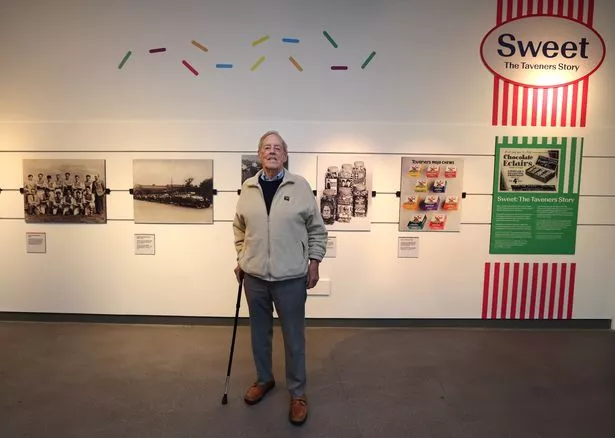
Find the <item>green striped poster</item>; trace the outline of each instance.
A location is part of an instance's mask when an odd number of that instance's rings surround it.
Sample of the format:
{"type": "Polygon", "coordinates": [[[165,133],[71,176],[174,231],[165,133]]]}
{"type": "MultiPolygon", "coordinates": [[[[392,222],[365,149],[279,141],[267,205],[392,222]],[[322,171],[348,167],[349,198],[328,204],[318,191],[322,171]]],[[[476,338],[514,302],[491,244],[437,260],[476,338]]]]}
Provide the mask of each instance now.
{"type": "Polygon", "coordinates": [[[490,247],[490,254],[575,254],[580,179],[583,148],[583,138],[541,137],[504,137],[496,137],[490,247]]]}

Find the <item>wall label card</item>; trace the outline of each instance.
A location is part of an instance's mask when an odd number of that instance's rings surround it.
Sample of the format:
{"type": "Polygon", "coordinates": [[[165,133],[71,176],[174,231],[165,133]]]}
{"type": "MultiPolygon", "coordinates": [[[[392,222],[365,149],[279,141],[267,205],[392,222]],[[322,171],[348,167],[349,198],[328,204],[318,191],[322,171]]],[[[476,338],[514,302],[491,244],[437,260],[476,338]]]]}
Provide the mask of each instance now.
{"type": "Polygon", "coordinates": [[[325,258],[336,258],[337,254],[337,242],[336,237],[328,237],[327,241],[325,258]]]}
{"type": "Polygon", "coordinates": [[[575,254],[583,139],[579,138],[497,137],[496,146],[490,246],[490,254],[575,254]]]}
{"type": "Polygon", "coordinates": [[[419,258],[419,237],[398,237],[398,258],[419,258]]]}
{"type": "Polygon", "coordinates": [[[26,247],[27,253],[31,253],[46,254],[46,233],[32,232],[26,232],[26,247]]]}
{"type": "Polygon", "coordinates": [[[135,255],[155,255],[155,234],[135,234],[135,255]]]}

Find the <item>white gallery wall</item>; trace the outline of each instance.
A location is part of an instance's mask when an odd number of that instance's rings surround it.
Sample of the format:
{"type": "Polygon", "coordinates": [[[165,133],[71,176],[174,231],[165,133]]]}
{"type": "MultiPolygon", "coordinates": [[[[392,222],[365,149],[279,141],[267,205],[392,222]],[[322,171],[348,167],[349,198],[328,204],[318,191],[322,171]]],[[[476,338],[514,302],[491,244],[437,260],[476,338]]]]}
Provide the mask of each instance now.
{"type": "Polygon", "coordinates": [[[615,199],[614,152],[615,124],[615,67],[608,48],[615,39],[615,3],[605,0],[595,0],[594,25],[607,44],[607,57],[590,79],[586,127],[553,128],[491,125],[493,76],[481,61],[479,49],[483,36],[495,25],[497,0],[446,1],[442,0],[335,0],[121,1],[4,1],[0,3],[0,281],[0,311],[155,315],[232,316],[237,288],[233,273],[235,255],[231,222],[241,183],[241,155],[255,152],[259,136],[269,129],[278,129],[289,144],[290,170],[304,176],[316,190],[318,157],[336,154],[368,156],[374,177],[370,232],[331,231],[337,242],[337,256],[321,263],[321,278],[330,282],[330,296],[309,296],[307,316],[317,318],[480,318],[483,299],[483,273],[485,262],[575,262],[577,267],[573,319],[614,319],[615,311],[615,199]],[[497,136],[584,137],[584,143],[576,254],[560,256],[490,255],[489,247],[495,140],[497,136]],[[106,224],[26,224],[24,220],[22,161],[33,158],[89,158],[106,160],[108,220],[106,224]],[[214,160],[214,224],[135,224],[131,194],[133,160],[146,158],[202,158],[214,160]],[[464,160],[461,232],[398,232],[401,156],[454,156],[464,160]],[[134,255],[134,233],[154,233],[157,239],[155,256],[134,255]],[[47,254],[26,254],[25,232],[46,232],[47,254]],[[419,236],[419,258],[397,258],[398,237],[419,236]],[[347,70],[331,71],[331,65],[349,66],[347,70]],[[281,38],[297,38],[299,43],[283,43],[281,38]],[[165,52],[150,54],[149,49],[165,47],[165,52]],[[193,74],[181,61],[187,61],[198,74],[193,74]],[[232,68],[216,68],[216,64],[232,64],[232,68]],[[377,54],[361,69],[370,53],[377,54]],[[322,33],[327,30],[337,48],[322,33]]]}

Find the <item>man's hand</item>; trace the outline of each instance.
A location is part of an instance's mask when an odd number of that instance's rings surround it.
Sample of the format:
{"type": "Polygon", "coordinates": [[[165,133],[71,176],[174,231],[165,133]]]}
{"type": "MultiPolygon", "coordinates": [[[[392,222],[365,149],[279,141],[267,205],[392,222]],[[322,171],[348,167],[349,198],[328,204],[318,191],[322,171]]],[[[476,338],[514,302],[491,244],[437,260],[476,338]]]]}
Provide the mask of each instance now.
{"type": "Polygon", "coordinates": [[[234,271],[236,278],[239,284],[243,280],[244,276],[244,272],[240,267],[238,264],[234,269],[234,271]]]}
{"type": "Polygon", "coordinates": [[[311,289],[311,288],[315,287],[319,280],[319,267],[320,261],[311,259],[309,263],[307,279],[307,289],[311,289]]]}

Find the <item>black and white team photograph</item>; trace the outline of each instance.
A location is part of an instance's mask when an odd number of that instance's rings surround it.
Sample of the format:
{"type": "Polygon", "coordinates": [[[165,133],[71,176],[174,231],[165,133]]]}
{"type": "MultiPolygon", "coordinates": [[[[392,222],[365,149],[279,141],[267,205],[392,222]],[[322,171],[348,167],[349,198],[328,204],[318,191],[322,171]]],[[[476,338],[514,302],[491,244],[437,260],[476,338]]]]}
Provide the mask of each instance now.
{"type": "Polygon", "coordinates": [[[106,206],[105,160],[81,159],[23,159],[23,178],[24,214],[26,223],[107,223],[106,206]]]}

